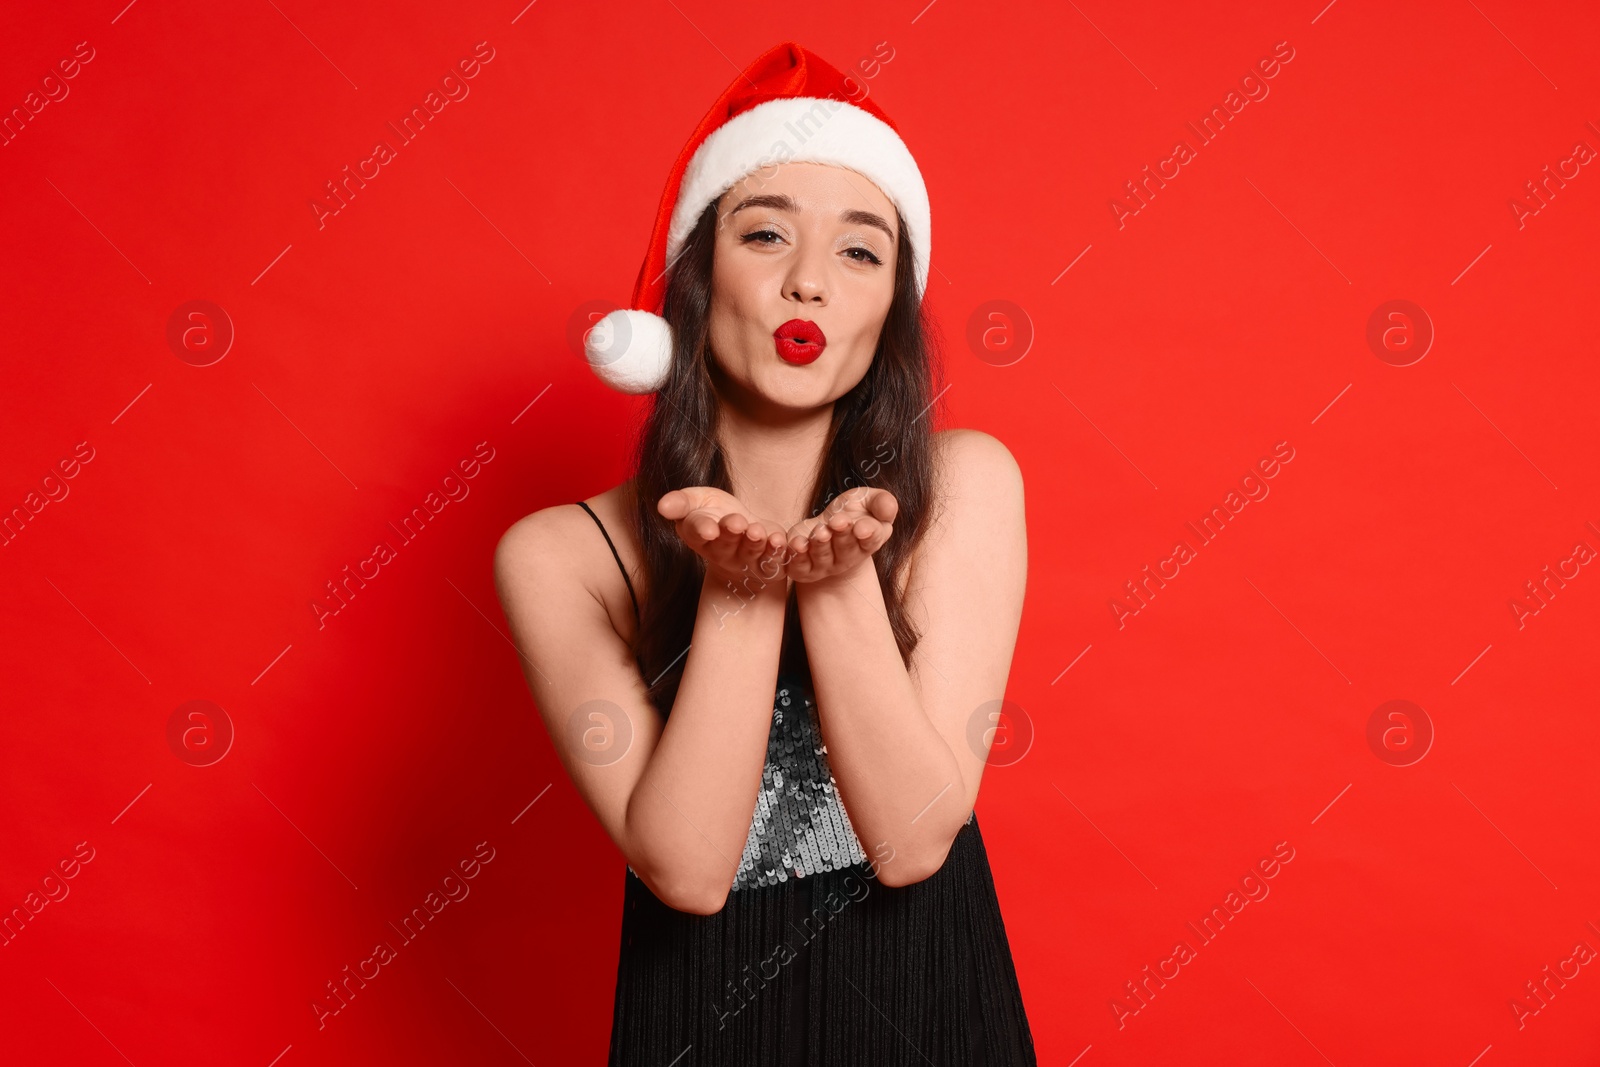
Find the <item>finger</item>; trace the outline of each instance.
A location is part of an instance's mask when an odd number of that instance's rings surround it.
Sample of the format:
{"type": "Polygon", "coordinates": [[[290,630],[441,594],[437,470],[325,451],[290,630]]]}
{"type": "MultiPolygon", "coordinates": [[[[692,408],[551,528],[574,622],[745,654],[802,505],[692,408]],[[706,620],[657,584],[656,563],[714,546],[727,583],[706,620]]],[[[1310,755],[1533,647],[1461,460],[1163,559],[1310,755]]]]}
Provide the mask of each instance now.
{"type": "Polygon", "coordinates": [[[853,526],[852,531],[855,541],[866,555],[874,553],[887,541],[888,524],[875,518],[868,516],[861,519],[853,526]]]}
{"type": "Polygon", "coordinates": [[[720,524],[712,515],[703,511],[699,511],[690,515],[684,520],[684,524],[697,539],[703,544],[708,544],[718,539],[722,532],[720,524]]]}
{"type": "Polygon", "coordinates": [[[886,522],[891,521],[898,515],[898,501],[892,494],[885,491],[879,491],[872,496],[867,505],[867,510],[876,518],[886,522]]]}
{"type": "Polygon", "coordinates": [[[731,570],[751,571],[764,542],[751,539],[747,519],[742,516],[731,514],[722,518],[719,523],[720,532],[715,550],[726,561],[731,570]]]}
{"type": "Polygon", "coordinates": [[[752,537],[751,534],[757,531],[757,527],[751,525],[739,538],[737,552],[739,560],[744,564],[754,568],[766,551],[766,541],[764,537],[752,537]]]}
{"type": "Polygon", "coordinates": [[[836,543],[836,551],[840,559],[852,564],[860,561],[873,554],[877,547],[876,541],[882,526],[877,520],[867,517],[856,522],[846,536],[836,543]]]}
{"type": "Polygon", "coordinates": [[[813,543],[813,548],[810,554],[815,568],[820,571],[825,573],[832,570],[835,566],[836,560],[832,538],[823,536],[829,533],[825,526],[819,532],[819,536],[813,543]]]}
{"type": "Polygon", "coordinates": [[[791,541],[787,547],[788,553],[785,565],[785,574],[797,582],[810,580],[812,568],[808,542],[795,542],[791,541]]]}
{"type": "Polygon", "coordinates": [[[687,494],[679,490],[672,490],[662,496],[658,501],[657,506],[658,514],[665,518],[672,520],[680,519],[687,513],[689,503],[687,494]]]}
{"type": "Polygon", "coordinates": [[[764,545],[765,552],[762,558],[762,564],[766,569],[765,574],[778,578],[782,577],[796,554],[794,546],[781,531],[776,531],[768,537],[764,545]]]}
{"type": "Polygon", "coordinates": [[[754,542],[744,534],[740,534],[730,547],[730,554],[735,566],[752,571],[760,553],[762,542],[754,542]]]}
{"type": "Polygon", "coordinates": [[[763,541],[759,549],[759,554],[754,563],[754,570],[763,581],[778,581],[784,577],[786,562],[780,551],[776,552],[770,550],[770,546],[763,541]]]}

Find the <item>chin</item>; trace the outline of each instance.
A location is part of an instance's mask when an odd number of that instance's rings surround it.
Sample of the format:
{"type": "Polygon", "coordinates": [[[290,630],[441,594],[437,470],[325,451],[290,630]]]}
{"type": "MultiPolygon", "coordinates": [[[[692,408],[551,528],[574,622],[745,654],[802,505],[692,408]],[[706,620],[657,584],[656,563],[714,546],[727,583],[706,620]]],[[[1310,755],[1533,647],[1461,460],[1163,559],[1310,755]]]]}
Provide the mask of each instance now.
{"type": "MultiPolygon", "coordinates": [[[[819,376],[799,381],[781,381],[766,377],[756,383],[755,391],[772,404],[799,410],[809,410],[832,403],[835,398],[831,376],[825,379],[819,376]]],[[[800,370],[808,370],[813,368],[792,368],[800,370]]]]}
{"type": "Polygon", "coordinates": [[[789,388],[775,387],[761,390],[761,395],[771,403],[788,408],[799,410],[810,410],[831,402],[831,397],[827,390],[810,387],[789,388]]]}

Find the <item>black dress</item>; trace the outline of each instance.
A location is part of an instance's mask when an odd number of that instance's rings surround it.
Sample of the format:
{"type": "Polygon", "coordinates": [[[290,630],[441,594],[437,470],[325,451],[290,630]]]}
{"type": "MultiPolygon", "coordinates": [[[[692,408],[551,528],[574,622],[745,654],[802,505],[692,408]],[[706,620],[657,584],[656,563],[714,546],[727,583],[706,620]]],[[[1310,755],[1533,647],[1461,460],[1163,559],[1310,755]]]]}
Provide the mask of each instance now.
{"type": "MultiPolygon", "coordinates": [[[[609,1067],[774,1067],[778,1065],[962,1065],[966,1067],[1035,1067],[1037,1059],[981,834],[974,811],[958,832],[942,867],[929,878],[899,888],[882,884],[851,826],[828,769],[813,693],[803,670],[781,669],[761,793],[733,887],[722,910],[706,917],[672,909],[627,868],[609,1067]]],[[[604,533],[639,611],[631,581],[599,516],[580,502],[604,533]]],[[[872,857],[880,867],[894,862],[887,853],[872,857]]]]}

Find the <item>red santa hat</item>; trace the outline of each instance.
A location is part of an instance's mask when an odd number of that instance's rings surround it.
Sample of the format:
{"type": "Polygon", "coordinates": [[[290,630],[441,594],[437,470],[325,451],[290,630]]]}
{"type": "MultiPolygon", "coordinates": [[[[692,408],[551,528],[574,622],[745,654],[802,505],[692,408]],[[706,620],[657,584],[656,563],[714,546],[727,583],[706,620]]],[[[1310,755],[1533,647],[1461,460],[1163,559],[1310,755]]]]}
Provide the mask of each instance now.
{"type": "Polygon", "coordinates": [[[630,306],[607,314],[584,335],[585,357],[596,374],[610,387],[627,394],[653,393],[665,383],[672,356],[672,331],[662,315],[667,274],[704,209],[741,180],[758,170],[789,162],[823,163],[853,169],[873,182],[898,208],[913,249],[917,293],[925,291],[930,259],[930,205],[920,171],[889,117],[865,96],[856,101],[844,75],[795,42],[782,42],[761,55],[724,90],[678,155],[663,192],[646,257],[635,284],[630,306]]]}

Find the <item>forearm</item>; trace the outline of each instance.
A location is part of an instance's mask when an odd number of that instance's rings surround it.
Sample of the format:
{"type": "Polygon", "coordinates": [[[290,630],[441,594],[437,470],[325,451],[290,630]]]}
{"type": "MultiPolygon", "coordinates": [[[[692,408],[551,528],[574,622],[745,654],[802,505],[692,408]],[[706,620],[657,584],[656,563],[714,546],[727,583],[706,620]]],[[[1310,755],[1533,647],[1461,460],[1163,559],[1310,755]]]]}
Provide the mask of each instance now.
{"type": "Polygon", "coordinates": [[[894,858],[880,874],[890,884],[903,884],[925,878],[938,868],[967,814],[959,765],[949,747],[925,713],[890,628],[877,571],[868,564],[849,580],[832,578],[798,584],[798,607],[829,764],[857,836],[870,856],[887,842],[894,858]]]}
{"type": "Polygon", "coordinates": [[[680,901],[697,901],[714,911],[732,884],[757,802],[771,724],[772,704],[781,646],[787,582],[782,576],[735,595],[721,579],[709,576],[704,580],[680,686],[663,730],[627,805],[627,831],[654,880],[680,901]]]}

